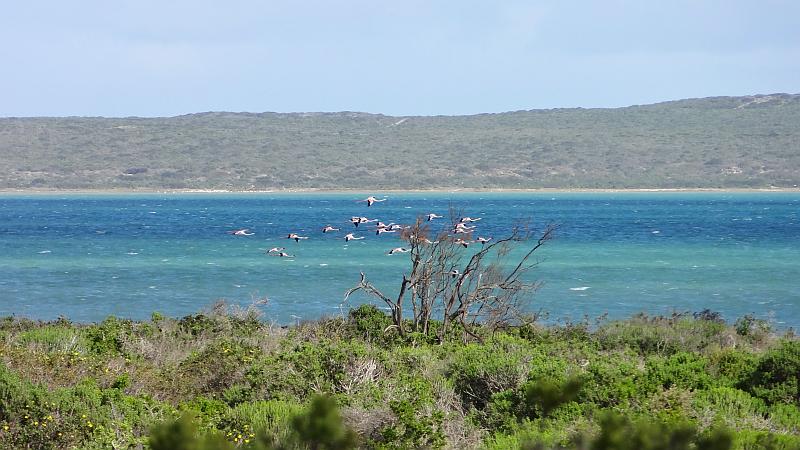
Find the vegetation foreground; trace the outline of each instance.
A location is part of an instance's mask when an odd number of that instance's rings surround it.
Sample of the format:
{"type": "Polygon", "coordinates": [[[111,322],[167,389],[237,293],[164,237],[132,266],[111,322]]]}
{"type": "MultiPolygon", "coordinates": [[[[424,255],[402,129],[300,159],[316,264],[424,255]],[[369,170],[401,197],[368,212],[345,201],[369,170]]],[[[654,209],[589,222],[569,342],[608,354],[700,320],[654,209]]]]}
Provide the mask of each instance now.
{"type": "Polygon", "coordinates": [[[63,319],[45,323],[13,318],[0,319],[0,448],[148,448],[156,449],[294,448],[473,448],[678,449],[683,448],[800,449],[800,342],[790,333],[778,337],[765,323],[746,316],[730,325],[710,311],[653,318],[641,315],[625,321],[552,325],[529,324],[476,333],[465,344],[462,333],[450,333],[444,343],[412,331],[401,338],[388,315],[371,306],[362,306],[343,318],[331,318],[283,329],[262,321],[254,310],[240,310],[220,304],[207,312],[173,320],[154,313],[150,321],[136,322],[111,317],[99,324],[81,325],[63,319]]]}

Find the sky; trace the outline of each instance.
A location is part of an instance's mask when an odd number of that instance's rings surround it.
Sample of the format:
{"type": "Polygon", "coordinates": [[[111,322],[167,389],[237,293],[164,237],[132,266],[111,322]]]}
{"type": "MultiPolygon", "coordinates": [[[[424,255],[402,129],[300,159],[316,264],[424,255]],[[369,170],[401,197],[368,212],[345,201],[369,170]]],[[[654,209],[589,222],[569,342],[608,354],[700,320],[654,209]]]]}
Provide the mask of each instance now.
{"type": "Polygon", "coordinates": [[[456,115],[563,107],[616,107],[686,98],[800,92],[800,0],[606,0],[602,1],[342,0],[230,1],[136,0],[31,1],[5,2],[0,8],[0,116],[169,116],[206,111],[293,112],[316,111],[358,111],[396,115],[456,115]]]}

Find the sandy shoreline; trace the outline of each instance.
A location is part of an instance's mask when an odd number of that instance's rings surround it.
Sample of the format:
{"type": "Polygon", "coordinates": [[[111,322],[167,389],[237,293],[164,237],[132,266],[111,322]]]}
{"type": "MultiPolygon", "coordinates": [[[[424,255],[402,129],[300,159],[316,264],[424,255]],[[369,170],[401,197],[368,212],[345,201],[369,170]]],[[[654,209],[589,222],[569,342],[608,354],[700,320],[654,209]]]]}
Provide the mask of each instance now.
{"type": "Polygon", "coordinates": [[[455,188],[411,189],[377,189],[373,190],[357,189],[312,189],[249,190],[189,189],[70,189],[62,190],[40,189],[0,189],[0,195],[22,194],[27,195],[100,195],[153,194],[270,194],[278,195],[289,194],[376,194],[409,193],[452,193],[456,194],[487,193],[632,193],[785,193],[800,192],[800,188],[645,188],[611,189],[565,188],[511,189],[494,188],[490,189],[455,188]]]}

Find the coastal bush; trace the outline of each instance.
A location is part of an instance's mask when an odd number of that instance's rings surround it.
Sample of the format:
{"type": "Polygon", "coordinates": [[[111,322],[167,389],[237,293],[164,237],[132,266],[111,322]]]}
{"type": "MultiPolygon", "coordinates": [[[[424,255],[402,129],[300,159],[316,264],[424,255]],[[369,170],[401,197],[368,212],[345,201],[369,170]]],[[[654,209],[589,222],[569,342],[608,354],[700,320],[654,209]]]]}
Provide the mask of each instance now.
{"type": "Polygon", "coordinates": [[[716,423],[724,423],[729,427],[748,422],[762,421],[766,413],[766,405],[761,399],[755,398],[743,391],[733,388],[720,386],[711,388],[698,393],[694,396],[693,407],[697,412],[698,416],[716,423]]]}
{"type": "Polygon", "coordinates": [[[185,414],[178,419],[170,422],[166,422],[158,425],[153,428],[148,439],[148,445],[151,450],[232,450],[235,448],[234,444],[228,441],[220,433],[199,433],[196,425],[191,415],[185,414]]]}
{"type": "Polygon", "coordinates": [[[111,316],[98,324],[91,325],[83,329],[83,337],[86,339],[89,352],[98,355],[118,355],[123,353],[123,342],[131,327],[131,322],[127,320],[121,320],[115,317],[111,316]]]}
{"type": "Polygon", "coordinates": [[[522,387],[523,397],[522,414],[528,418],[547,417],[557,408],[564,404],[575,400],[578,396],[580,391],[584,385],[583,379],[575,378],[569,379],[562,383],[555,382],[549,378],[539,378],[528,382],[522,387]]]}
{"type": "Polygon", "coordinates": [[[748,314],[736,320],[734,324],[734,329],[738,335],[748,338],[751,342],[760,343],[768,336],[772,329],[768,322],[764,320],[756,318],[754,315],[748,314]]]}
{"type": "Polygon", "coordinates": [[[292,432],[293,419],[305,411],[304,405],[298,403],[274,400],[268,401],[256,401],[238,405],[227,412],[224,419],[226,430],[250,430],[254,433],[265,435],[275,442],[284,442],[288,440],[292,432]]]}
{"type": "MultiPolygon", "coordinates": [[[[147,444],[147,433],[153,424],[188,414],[196,442],[205,442],[207,436],[219,436],[238,448],[309,448],[292,425],[296,416],[309,413],[310,399],[317,393],[331,394],[331,400],[345,409],[341,422],[358,431],[362,446],[377,448],[455,447],[468,448],[593,448],[605,432],[600,419],[612,410],[624,416],[618,427],[635,438],[640,421],[646,437],[655,430],[669,437],[682,427],[693,429],[688,447],[697,448],[721,426],[729,426],[735,449],[800,448],[800,407],[795,400],[799,341],[791,334],[778,339],[770,334],[756,343],[710,317],[637,318],[593,327],[587,322],[498,328],[465,345],[458,336],[438,344],[409,332],[402,341],[396,334],[374,335],[390,319],[375,308],[365,308],[350,316],[304,323],[286,330],[260,325],[257,333],[220,313],[207,313],[202,326],[182,328],[178,319],[160,317],[144,323],[111,319],[95,325],[0,319],[0,448],[133,448],[147,444]],[[639,336],[657,336],[665,341],[644,354],[639,336]],[[65,353],[61,344],[76,337],[76,347],[65,353]],[[566,386],[579,381],[583,385],[566,396],[566,386]]],[[[642,448],[665,448],[656,439],[642,448]]]]}
{"type": "Polygon", "coordinates": [[[193,354],[188,358],[180,363],[178,370],[179,375],[185,380],[185,389],[189,392],[202,394],[215,393],[221,393],[235,385],[243,382],[246,369],[258,355],[259,351],[256,347],[226,339],[213,342],[201,351],[193,354]]]}
{"type": "Polygon", "coordinates": [[[731,348],[727,348],[708,354],[709,364],[708,371],[715,378],[717,382],[731,387],[742,386],[755,370],[758,363],[758,356],[750,352],[738,349],[731,348]]]}
{"type": "Polygon", "coordinates": [[[694,353],[680,352],[672,355],[667,358],[656,356],[649,357],[646,361],[646,374],[643,380],[647,383],[642,386],[645,392],[661,389],[668,389],[674,386],[685,389],[694,390],[707,388],[713,384],[712,379],[706,369],[708,362],[705,358],[694,353]]]}
{"type": "Polygon", "coordinates": [[[129,396],[117,389],[101,389],[90,379],[71,388],[49,390],[21,379],[0,365],[0,423],[2,427],[0,434],[0,448],[66,448],[76,446],[84,448],[104,448],[134,445],[142,442],[150,425],[171,413],[172,409],[145,396],[129,396]]]}
{"type": "Polygon", "coordinates": [[[390,317],[373,305],[366,304],[358,307],[350,311],[348,315],[348,323],[352,332],[353,336],[365,340],[365,341],[383,345],[389,345],[398,342],[399,335],[391,331],[392,322],[390,317]]]}
{"type": "Polygon", "coordinates": [[[581,390],[578,397],[579,401],[593,404],[603,408],[614,407],[625,404],[635,398],[640,390],[637,381],[644,374],[637,366],[637,358],[630,358],[630,355],[607,354],[590,361],[586,361],[586,368],[583,377],[585,388],[581,390]]]}
{"type": "Polygon", "coordinates": [[[83,353],[87,351],[88,344],[83,335],[71,325],[65,325],[55,324],[29,329],[22,332],[17,335],[17,343],[30,349],[31,351],[49,353],[69,353],[74,352],[83,353]]]}
{"type": "Polygon", "coordinates": [[[445,436],[442,428],[444,413],[440,411],[426,411],[422,409],[417,401],[402,400],[390,401],[389,405],[395,419],[381,431],[381,441],[375,443],[377,448],[442,448],[445,444],[445,436]]]}
{"type": "Polygon", "coordinates": [[[739,385],[754,395],[763,399],[770,404],[777,403],[787,403],[800,406],[800,341],[788,340],[783,340],[775,347],[769,350],[761,356],[755,369],[750,375],[749,379],[739,385]]]}
{"type": "Polygon", "coordinates": [[[526,379],[528,374],[528,366],[524,362],[525,355],[517,353],[506,353],[490,345],[468,344],[459,348],[452,348],[455,352],[447,369],[447,377],[452,380],[456,392],[460,397],[465,409],[475,408],[482,411],[489,402],[494,394],[511,389],[518,389],[526,379]]]}

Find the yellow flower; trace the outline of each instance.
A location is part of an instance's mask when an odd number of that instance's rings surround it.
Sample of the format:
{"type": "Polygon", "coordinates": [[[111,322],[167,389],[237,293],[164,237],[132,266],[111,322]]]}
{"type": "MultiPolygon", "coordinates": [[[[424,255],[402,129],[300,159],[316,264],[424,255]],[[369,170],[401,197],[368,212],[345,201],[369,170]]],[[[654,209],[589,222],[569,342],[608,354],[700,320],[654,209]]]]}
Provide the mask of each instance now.
{"type": "Polygon", "coordinates": [[[34,421],[34,425],[37,426],[39,425],[39,422],[38,421],[34,421]]]}
{"type": "Polygon", "coordinates": [[[249,439],[245,439],[244,441],[246,444],[250,442],[250,440],[249,439]]]}
{"type": "Polygon", "coordinates": [[[9,426],[8,425],[4,425],[3,428],[4,430],[8,430],[9,428],[9,426]]]}

